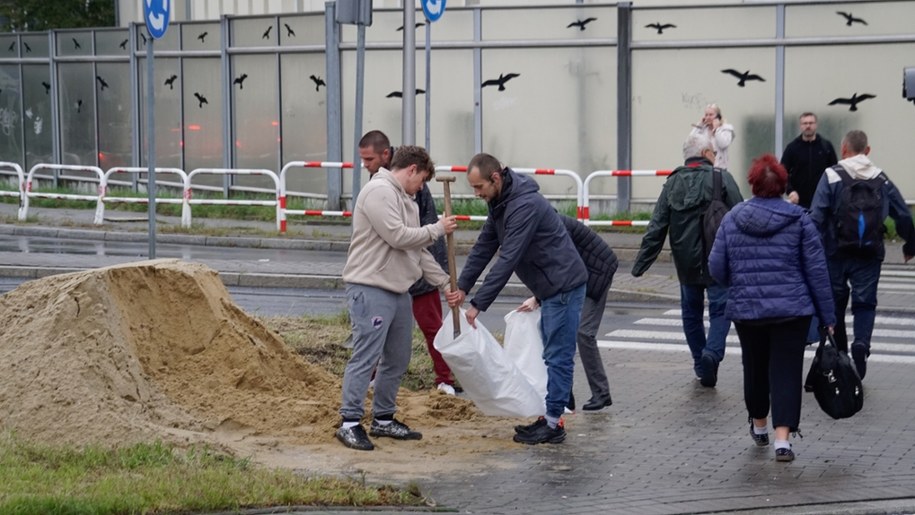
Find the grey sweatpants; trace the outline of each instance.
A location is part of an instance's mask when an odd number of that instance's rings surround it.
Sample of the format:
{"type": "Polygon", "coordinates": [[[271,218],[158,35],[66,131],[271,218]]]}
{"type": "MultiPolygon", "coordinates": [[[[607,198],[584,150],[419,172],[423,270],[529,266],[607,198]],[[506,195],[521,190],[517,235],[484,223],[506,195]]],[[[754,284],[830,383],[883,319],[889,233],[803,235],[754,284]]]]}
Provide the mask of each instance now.
{"type": "Polygon", "coordinates": [[[596,341],[596,334],[599,328],[605,309],[608,292],[604,291],[600,299],[596,300],[586,296],[583,304],[580,322],[577,334],[577,343],[579,356],[591,391],[592,397],[596,399],[610,396],[608,380],[596,341]]]}
{"type": "Polygon", "coordinates": [[[344,372],[340,413],[345,420],[360,420],[364,414],[364,403],[373,371],[376,367],[372,412],[374,416],[391,415],[396,411],[396,397],[402,376],[407,370],[411,356],[413,320],[411,296],[407,293],[399,294],[371,286],[350,284],[345,288],[353,335],[353,352],[344,372]]]}

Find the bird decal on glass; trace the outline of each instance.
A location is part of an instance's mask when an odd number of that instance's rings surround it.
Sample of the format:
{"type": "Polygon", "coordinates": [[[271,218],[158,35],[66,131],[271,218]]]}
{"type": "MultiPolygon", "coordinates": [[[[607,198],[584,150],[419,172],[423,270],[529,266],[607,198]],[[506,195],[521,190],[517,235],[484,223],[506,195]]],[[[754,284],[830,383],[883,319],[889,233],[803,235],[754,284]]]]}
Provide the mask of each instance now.
{"type": "Polygon", "coordinates": [[[129,41],[129,39],[124,39],[119,45],[120,48],[126,50],[126,47],[129,41]]]}
{"type": "Polygon", "coordinates": [[[76,103],[77,113],[81,113],[81,108],[83,104],[83,100],[82,99],[78,99],[76,103]]]}
{"type": "Polygon", "coordinates": [[[206,98],[198,92],[194,92],[193,95],[194,95],[198,102],[198,108],[202,108],[204,104],[208,104],[208,102],[206,98]]]}
{"type": "Polygon", "coordinates": [[[78,50],[81,49],[81,45],[76,38],[71,38],[72,41],[74,46],[74,50],[78,50]]]}
{"type": "Polygon", "coordinates": [[[583,20],[578,20],[569,24],[568,24],[566,28],[578,27],[580,31],[586,30],[586,25],[591,22],[598,19],[594,17],[589,17],[583,20]]]}
{"type": "Polygon", "coordinates": [[[734,69],[725,69],[720,71],[723,73],[728,74],[733,76],[739,80],[737,85],[740,87],[745,87],[745,82],[749,80],[752,81],[758,81],[765,82],[765,79],[760,76],[756,74],[751,74],[749,70],[742,73],[734,69]]]}
{"type": "Polygon", "coordinates": [[[109,87],[108,83],[101,77],[97,75],[96,79],[99,85],[101,91],[102,91],[109,87]]]}
{"type": "Polygon", "coordinates": [[[321,78],[315,75],[310,75],[310,79],[314,82],[316,91],[320,91],[319,90],[321,86],[325,86],[326,88],[326,84],[325,81],[321,78]]]}
{"type": "Polygon", "coordinates": [[[243,84],[245,80],[246,80],[248,76],[247,74],[243,73],[238,77],[234,79],[233,84],[234,85],[239,85],[241,90],[242,88],[243,90],[243,84]]]}
{"type": "MultiPolygon", "coordinates": [[[[386,94],[386,98],[402,98],[402,95],[403,96],[401,91],[393,91],[387,95],[386,94]]],[[[425,90],[417,88],[415,91],[416,96],[417,95],[424,94],[425,90]]]]}
{"type": "Polygon", "coordinates": [[[27,53],[30,53],[32,49],[31,48],[29,44],[25,42],[22,43],[22,44],[24,48],[25,48],[27,53]]]}
{"type": "Polygon", "coordinates": [[[208,31],[205,31],[198,35],[196,39],[198,39],[201,43],[205,43],[205,40],[208,35],[208,31]]]}
{"type": "Polygon", "coordinates": [[[49,93],[51,86],[48,82],[42,81],[41,83],[45,90],[46,94],[50,94],[49,93]]]}
{"type": "Polygon", "coordinates": [[[481,87],[493,86],[498,85],[498,91],[504,91],[506,82],[512,79],[520,76],[520,74],[514,73],[508,73],[506,74],[500,74],[499,79],[492,79],[484,81],[481,85],[481,87]]]}
{"type": "Polygon", "coordinates": [[[869,99],[876,98],[876,95],[866,93],[859,95],[856,93],[850,98],[837,98],[828,103],[828,105],[849,105],[849,111],[853,112],[858,110],[857,104],[865,100],[869,99]]]}
{"type": "Polygon", "coordinates": [[[287,37],[295,37],[296,35],[294,31],[290,26],[288,23],[283,23],[285,30],[286,28],[286,33],[287,37]]]}
{"type": "Polygon", "coordinates": [[[173,74],[164,81],[165,85],[169,86],[170,90],[173,90],[173,86],[176,79],[177,79],[177,75],[173,74]]]}
{"type": "MultiPolygon", "coordinates": [[[[423,22],[416,22],[415,24],[415,28],[418,28],[425,25],[425,23],[423,22]]],[[[402,31],[404,30],[404,26],[402,25],[395,30],[398,31],[402,31]]]]}
{"type": "Polygon", "coordinates": [[[12,41],[8,47],[8,51],[12,53],[15,49],[16,42],[14,40],[13,43],[12,41]]]}
{"type": "Polygon", "coordinates": [[[645,25],[645,28],[652,28],[657,30],[657,34],[663,34],[664,29],[672,28],[676,28],[677,26],[673,24],[667,23],[662,24],[659,22],[655,22],[657,23],[653,23],[645,25]]]}
{"type": "Polygon", "coordinates": [[[864,25],[868,25],[864,19],[855,17],[850,13],[841,11],[836,11],[837,14],[845,18],[847,26],[851,26],[855,23],[860,23],[864,25]]]}
{"type": "Polygon", "coordinates": [[[271,24],[262,34],[262,39],[269,39],[273,27],[271,24]]]}

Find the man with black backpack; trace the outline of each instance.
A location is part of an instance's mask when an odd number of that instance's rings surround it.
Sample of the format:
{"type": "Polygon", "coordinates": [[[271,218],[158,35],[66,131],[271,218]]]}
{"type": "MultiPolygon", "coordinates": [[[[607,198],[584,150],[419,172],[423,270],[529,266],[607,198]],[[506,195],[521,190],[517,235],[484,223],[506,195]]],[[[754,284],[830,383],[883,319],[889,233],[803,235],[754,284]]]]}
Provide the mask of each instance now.
{"type": "Polygon", "coordinates": [[[684,333],[694,361],[694,371],[703,386],[712,387],[716,385],[719,362],[724,358],[726,336],[730,328],[730,322],[724,315],[727,299],[727,288],[716,283],[708,272],[708,258],[718,225],[728,209],[743,201],[738,186],[728,171],[713,167],[715,152],[712,141],[706,134],[695,132],[689,135],[683,146],[684,164],[673,171],[663,187],[631,272],[636,277],[643,275],[660,254],[669,230],[671,251],[681,288],[681,315],[684,333]],[[709,328],[706,334],[703,315],[706,293],[708,297],[709,328]]]}
{"type": "Polygon", "coordinates": [[[866,134],[859,130],[852,130],[844,138],[841,145],[842,160],[825,171],[816,189],[811,207],[811,216],[821,232],[836,306],[835,340],[839,350],[848,352],[848,338],[845,326],[845,312],[850,296],[854,323],[854,335],[851,352],[859,376],[863,379],[866,373],[866,362],[869,355],[877,302],[877,288],[885,252],[883,239],[885,231],[884,220],[889,216],[895,221],[897,234],[906,241],[902,249],[906,263],[915,255],[915,227],[911,213],[900,193],[883,171],[875,166],[867,157],[870,151],[866,134]]]}

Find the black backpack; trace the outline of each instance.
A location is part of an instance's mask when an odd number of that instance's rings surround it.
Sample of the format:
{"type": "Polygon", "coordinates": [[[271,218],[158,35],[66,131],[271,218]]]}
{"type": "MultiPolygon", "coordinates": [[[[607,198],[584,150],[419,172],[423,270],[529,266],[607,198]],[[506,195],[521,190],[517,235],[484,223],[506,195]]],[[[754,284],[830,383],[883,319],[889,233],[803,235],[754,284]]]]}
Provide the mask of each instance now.
{"type": "Polygon", "coordinates": [[[730,209],[724,202],[721,195],[722,185],[722,171],[718,168],[713,168],[713,177],[712,198],[702,215],[701,219],[702,231],[702,240],[704,255],[707,261],[712,249],[718,229],[724,217],[730,209]]]}
{"type": "Polygon", "coordinates": [[[821,408],[826,414],[835,419],[849,418],[862,409],[864,394],[862,382],[851,360],[846,352],[838,350],[832,335],[828,335],[825,330],[820,328],[820,342],[804,385],[805,391],[812,392],[821,408]]]}
{"type": "Polygon", "coordinates": [[[871,256],[878,254],[883,247],[883,236],[885,231],[884,220],[882,216],[884,203],[883,185],[888,181],[882,173],[871,179],[854,179],[838,164],[831,168],[842,178],[843,186],[834,214],[836,238],[839,250],[860,255],[871,256]]]}

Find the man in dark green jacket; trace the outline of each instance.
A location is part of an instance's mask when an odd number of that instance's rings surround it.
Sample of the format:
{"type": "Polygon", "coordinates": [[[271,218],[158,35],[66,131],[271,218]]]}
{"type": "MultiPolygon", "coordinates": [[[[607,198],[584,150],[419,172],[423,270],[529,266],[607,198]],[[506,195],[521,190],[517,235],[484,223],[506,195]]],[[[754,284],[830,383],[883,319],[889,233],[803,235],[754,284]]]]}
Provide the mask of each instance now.
{"type": "MultiPolygon", "coordinates": [[[[683,146],[685,164],[675,170],[668,178],[659,197],[632,271],[632,276],[639,277],[653,264],[662,249],[666,236],[670,233],[670,247],[681,287],[681,314],[684,332],[694,360],[694,371],[703,386],[712,387],[716,386],[718,365],[724,356],[726,338],[731,322],[724,317],[728,289],[714,282],[709,273],[707,260],[702,241],[702,218],[706,208],[713,197],[713,165],[715,154],[711,140],[703,134],[690,134],[683,146]],[[710,327],[707,335],[703,322],[704,298],[707,291],[710,327]]],[[[729,208],[744,200],[730,172],[721,169],[722,179],[720,197],[729,208]]]]}

